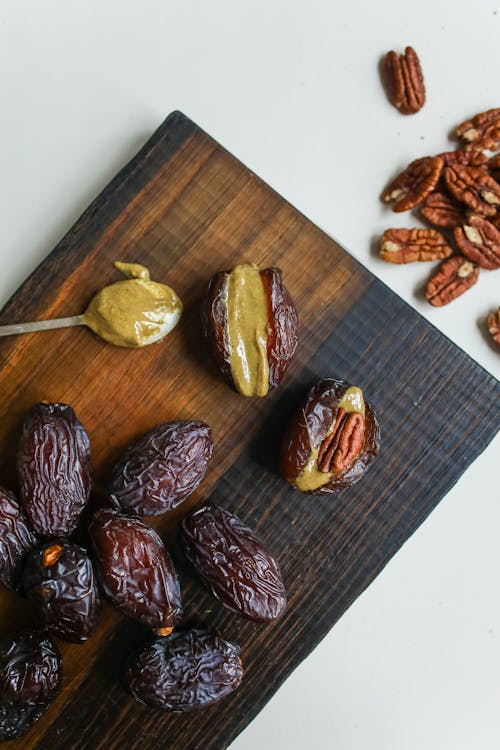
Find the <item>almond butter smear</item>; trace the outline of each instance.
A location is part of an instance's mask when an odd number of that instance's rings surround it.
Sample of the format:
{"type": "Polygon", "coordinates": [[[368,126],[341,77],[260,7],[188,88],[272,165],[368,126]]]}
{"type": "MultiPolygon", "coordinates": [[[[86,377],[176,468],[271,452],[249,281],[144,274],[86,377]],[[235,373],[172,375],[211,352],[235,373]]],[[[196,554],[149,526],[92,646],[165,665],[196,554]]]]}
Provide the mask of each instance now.
{"type": "Polygon", "coordinates": [[[114,266],[126,276],[127,280],[117,282],[104,287],[91,301],[83,316],[83,323],[101,338],[116,346],[136,348],[157,342],[164,338],[177,324],[182,314],[182,302],[169,286],[151,281],[148,269],[140,264],[115,262],[114,266]]]}
{"type": "Polygon", "coordinates": [[[246,396],[265,396],[269,389],[269,364],[267,352],[268,326],[268,305],[266,293],[260,272],[257,266],[250,264],[239,264],[229,274],[226,282],[225,297],[227,312],[227,341],[230,358],[231,375],[238,391],[246,396]]]}

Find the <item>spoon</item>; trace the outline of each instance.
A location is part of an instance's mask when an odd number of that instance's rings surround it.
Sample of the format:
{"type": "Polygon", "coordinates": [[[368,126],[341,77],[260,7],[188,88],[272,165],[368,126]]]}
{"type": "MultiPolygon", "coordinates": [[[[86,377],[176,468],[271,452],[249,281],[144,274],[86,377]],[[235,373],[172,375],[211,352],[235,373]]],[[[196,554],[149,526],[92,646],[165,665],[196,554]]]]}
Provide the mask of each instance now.
{"type": "Polygon", "coordinates": [[[115,262],[114,266],[126,276],[128,280],[116,282],[103,288],[93,297],[84,313],[75,316],[0,326],[0,337],[39,331],[85,325],[105,341],[117,346],[136,348],[157,342],[164,338],[179,322],[182,312],[182,302],[172,289],[166,285],[151,281],[148,269],[139,264],[115,262]]]}

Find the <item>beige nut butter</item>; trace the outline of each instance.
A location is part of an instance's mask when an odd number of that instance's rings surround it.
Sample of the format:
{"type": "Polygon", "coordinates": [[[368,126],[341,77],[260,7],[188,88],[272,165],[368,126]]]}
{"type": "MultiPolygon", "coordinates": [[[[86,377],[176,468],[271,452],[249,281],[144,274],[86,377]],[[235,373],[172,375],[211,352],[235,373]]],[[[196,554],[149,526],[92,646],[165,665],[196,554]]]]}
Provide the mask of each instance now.
{"type": "MultiPolygon", "coordinates": [[[[312,449],[306,465],[302,470],[293,483],[296,488],[304,492],[315,490],[327,484],[332,476],[332,472],[321,472],[317,466],[317,461],[320,445],[312,449]]],[[[361,389],[352,385],[346,391],[339,403],[338,408],[342,408],[347,413],[357,412],[365,416],[365,407],[363,394],[361,389]]],[[[336,425],[334,421],[324,439],[330,435],[336,425]]]]}
{"type": "Polygon", "coordinates": [[[106,341],[117,346],[138,348],[159,341],[171,331],[179,320],[182,313],[182,302],[169,286],[151,281],[148,269],[140,264],[115,262],[115,267],[128,277],[127,280],[117,282],[104,287],[91,301],[83,316],[83,322],[100,337],[106,341]]]}
{"type": "Polygon", "coordinates": [[[224,289],[227,317],[226,342],[228,350],[232,377],[237,390],[245,396],[265,396],[269,389],[269,365],[267,353],[268,325],[268,304],[266,292],[258,267],[251,264],[239,264],[228,275],[224,289]]]}

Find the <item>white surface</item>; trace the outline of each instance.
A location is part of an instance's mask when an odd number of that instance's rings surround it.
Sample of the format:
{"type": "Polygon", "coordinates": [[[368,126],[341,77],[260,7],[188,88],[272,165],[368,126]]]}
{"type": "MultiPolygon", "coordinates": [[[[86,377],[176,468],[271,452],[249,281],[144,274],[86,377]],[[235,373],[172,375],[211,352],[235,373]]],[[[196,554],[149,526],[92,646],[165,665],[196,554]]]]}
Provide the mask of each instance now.
{"type": "MultiPolygon", "coordinates": [[[[0,303],[8,297],[76,219],[89,202],[173,108],[184,111],[326,231],[344,244],[355,256],[498,378],[500,359],[482,333],[485,314],[500,303],[500,274],[483,272],[476,287],[446,309],[432,309],[415,294],[429,273],[428,266],[392,267],[377,260],[372,243],[387,226],[413,225],[410,215],[394,216],[377,199],[388,178],[415,157],[455,147],[446,138],[453,126],[477,112],[500,104],[499,73],[500,4],[494,2],[456,3],[451,0],[420,0],[414,3],[271,0],[72,0],[2,0],[0,7],[0,120],[1,184],[0,303]],[[378,61],[383,52],[412,43],[421,56],[428,92],[428,103],[419,115],[404,118],[388,104],[379,82],[378,61]]],[[[500,527],[498,436],[432,515],[233,745],[232,750],[310,747],[341,750],[444,750],[497,749],[500,730],[500,631],[498,531],[500,527]]]]}

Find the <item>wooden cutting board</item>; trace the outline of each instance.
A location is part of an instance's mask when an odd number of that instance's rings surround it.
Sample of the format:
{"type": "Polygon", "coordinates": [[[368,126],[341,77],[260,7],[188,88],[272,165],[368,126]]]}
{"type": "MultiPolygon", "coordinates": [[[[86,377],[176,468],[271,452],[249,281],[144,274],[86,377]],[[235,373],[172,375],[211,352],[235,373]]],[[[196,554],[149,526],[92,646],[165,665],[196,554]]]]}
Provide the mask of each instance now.
{"type": "MultiPolygon", "coordinates": [[[[180,418],[205,419],[213,428],[216,450],[205,482],[178,511],[152,522],[168,542],[180,571],[187,623],[205,623],[241,645],[246,674],[240,690],[217,706],[193,714],[173,715],[141,706],[128,697],[119,682],[120,665],[129,651],[145,634],[107,605],[99,632],[84,646],[60,642],[64,666],[64,690],[53,706],[25,738],[4,747],[101,750],[159,748],[222,750],[247,724],[379,572],[490,441],[500,426],[500,384],[388,289],[339,246],[182,114],[174,112],[86,211],[84,215],[6,305],[0,315],[2,323],[80,314],[96,290],[119,277],[112,264],[117,259],[140,262],[150,267],[153,279],[171,284],[185,302],[185,314],[179,326],[163,343],[135,351],[106,346],[83,327],[0,340],[0,482],[15,488],[14,458],[23,414],[38,399],[70,402],[89,432],[97,478],[102,485],[113,462],[128,443],[156,424],[180,418]],[[233,392],[217,374],[204,348],[199,325],[200,302],[210,275],[244,260],[280,267],[300,314],[300,345],[283,384],[263,400],[249,400],[233,392]],[[285,423],[309,384],[329,375],[360,385],[376,408],[382,428],[382,453],[362,482],[336,496],[315,498],[293,491],[277,475],[278,447],[285,423]],[[280,620],[267,626],[254,625],[223,609],[195,580],[176,541],[179,517],[207,497],[224,504],[254,528],[280,560],[289,593],[288,609],[280,620]]],[[[3,633],[31,622],[31,610],[23,600],[2,589],[0,622],[3,633]]]]}

